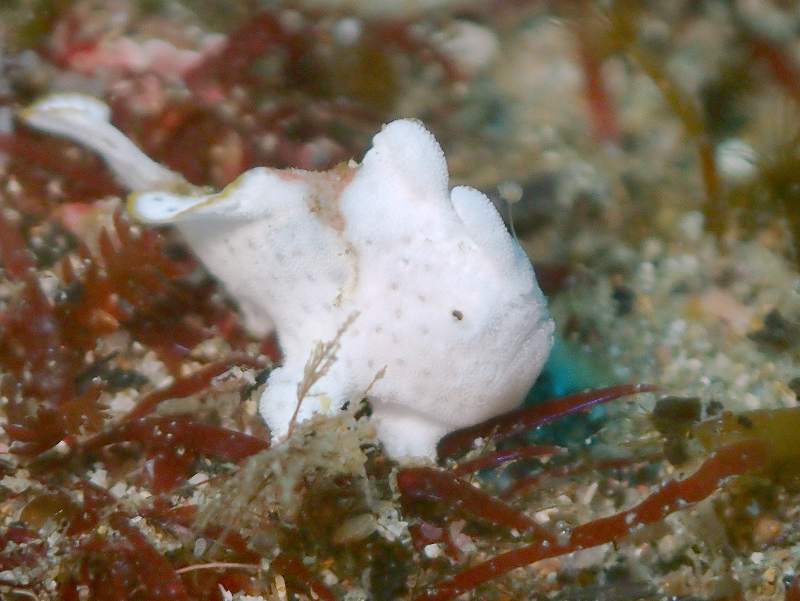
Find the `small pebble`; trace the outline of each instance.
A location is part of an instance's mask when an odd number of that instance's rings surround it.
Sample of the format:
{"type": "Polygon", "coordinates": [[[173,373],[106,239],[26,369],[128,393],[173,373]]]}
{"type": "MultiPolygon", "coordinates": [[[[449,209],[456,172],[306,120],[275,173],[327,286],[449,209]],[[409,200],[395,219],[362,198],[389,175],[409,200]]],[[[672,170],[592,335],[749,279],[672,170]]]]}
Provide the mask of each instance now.
{"type": "Polygon", "coordinates": [[[782,523],[774,518],[765,516],[758,519],[754,525],[753,538],[754,543],[759,546],[765,546],[773,543],[779,538],[782,533],[783,529],[782,523]]]}

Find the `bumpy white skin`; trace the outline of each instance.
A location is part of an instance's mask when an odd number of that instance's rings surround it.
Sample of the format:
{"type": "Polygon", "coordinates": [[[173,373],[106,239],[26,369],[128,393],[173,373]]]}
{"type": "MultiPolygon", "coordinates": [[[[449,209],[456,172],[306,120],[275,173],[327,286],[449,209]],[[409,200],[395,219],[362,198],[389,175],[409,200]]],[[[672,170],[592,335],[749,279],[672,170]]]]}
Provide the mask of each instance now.
{"type": "MultiPolygon", "coordinates": [[[[271,373],[259,408],[275,437],[285,436],[297,404],[297,387],[315,343],[332,340],[350,316],[358,316],[343,333],[336,362],[301,403],[298,416],[301,420],[316,412],[337,411],[343,403],[369,396],[379,436],[389,453],[396,457],[434,457],[436,442],[449,431],[472,424],[516,406],[532,384],[551,350],[553,326],[530,263],[521,248],[508,234],[492,203],[476,189],[458,186],[449,193],[445,157],[433,136],[417,121],[399,119],[379,132],[360,166],[341,167],[325,173],[254,168],[218,194],[206,195],[180,181],[153,192],[149,177],[120,179],[135,192],[129,207],[142,222],[175,224],[198,256],[240,304],[249,328],[262,335],[275,324],[285,363],[271,373]]],[[[118,172],[120,151],[102,149],[88,139],[102,132],[107,140],[121,134],[103,118],[96,119],[92,127],[69,131],[53,125],[61,116],[34,119],[24,116],[32,125],[67,136],[97,149],[118,172]]],[[[136,166],[127,171],[152,174],[163,168],[129,149],[121,154],[136,166]]],[[[86,122],[99,111],[81,115],[86,122]]]]}

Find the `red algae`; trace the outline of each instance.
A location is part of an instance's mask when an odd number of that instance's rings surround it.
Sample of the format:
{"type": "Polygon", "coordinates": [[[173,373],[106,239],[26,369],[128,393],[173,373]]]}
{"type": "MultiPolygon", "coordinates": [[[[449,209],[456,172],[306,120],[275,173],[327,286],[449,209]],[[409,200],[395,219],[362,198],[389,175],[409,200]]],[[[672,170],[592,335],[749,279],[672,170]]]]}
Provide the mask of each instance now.
{"type": "Polygon", "coordinates": [[[180,578],[168,561],[159,553],[152,546],[138,529],[132,525],[130,519],[122,513],[115,513],[110,517],[109,522],[111,526],[120,532],[132,548],[132,556],[136,558],[133,563],[139,570],[138,574],[144,587],[154,598],[171,599],[178,601],[189,600],[180,578]]]}
{"type": "Polygon", "coordinates": [[[401,494],[401,501],[407,513],[413,513],[413,509],[421,501],[436,501],[446,503],[449,510],[463,511],[496,525],[531,533],[538,538],[553,542],[552,535],[527,516],[488,493],[446,471],[434,468],[402,468],[397,475],[397,484],[401,494]]]}
{"type": "Polygon", "coordinates": [[[483,455],[472,460],[460,462],[452,471],[455,476],[462,476],[482,470],[496,468],[503,465],[523,459],[536,458],[547,458],[564,452],[564,449],[560,447],[544,445],[530,445],[521,447],[500,450],[483,455]]]}
{"type": "Polygon", "coordinates": [[[0,259],[8,277],[13,280],[20,280],[34,268],[34,262],[31,254],[28,250],[26,244],[17,227],[11,224],[7,218],[0,211],[0,259]]]}
{"type": "Polygon", "coordinates": [[[47,217],[50,210],[64,202],[83,201],[87,198],[98,198],[121,193],[121,189],[103,167],[101,160],[80,149],[76,159],[74,151],[79,151],[77,146],[68,142],[21,130],[12,134],[0,134],[0,149],[11,157],[10,166],[18,180],[28,192],[23,198],[12,196],[6,201],[18,209],[42,217],[47,217]],[[48,190],[55,178],[59,183],[60,193],[57,198],[48,190]]]}
{"type": "MultiPolygon", "coordinates": [[[[702,404],[676,428],[671,415],[654,415],[660,435],[680,441],[680,453],[630,451],[624,458],[603,459],[587,448],[575,456],[557,446],[523,445],[513,437],[626,395],[656,391],[655,387],[627,385],[589,391],[509,413],[443,438],[439,447],[440,467],[395,466],[370,439],[338,459],[339,445],[313,446],[332,426],[324,419],[272,449],[248,398],[279,353],[275,339],[251,340],[242,329],[236,309],[169,231],[133,227],[119,211],[97,234],[83,232],[66,222],[121,190],[99,160],[70,144],[20,129],[0,133],[0,149],[7,157],[0,223],[0,261],[7,286],[0,307],[0,384],[9,461],[0,463],[4,522],[0,541],[0,569],[29,581],[1,580],[0,587],[65,601],[221,600],[223,590],[269,598],[281,576],[291,598],[338,599],[351,591],[379,601],[449,599],[468,592],[486,599],[513,597],[525,583],[499,579],[518,568],[608,543],[620,543],[639,530],[710,497],[722,525],[740,516],[752,480],[780,504],[791,504],[796,468],[796,408],[720,416],[697,424],[702,404]],[[577,499],[594,483],[604,501],[564,518],[579,525],[557,534],[530,517],[555,495],[577,499]],[[249,524],[201,519],[209,498],[221,489],[251,518],[249,524]],[[46,266],[36,249],[40,226],[66,223],[70,241],[46,266]],[[700,465],[692,475],[655,487],[643,501],[622,511],[619,499],[639,493],[672,466],[700,465]],[[265,456],[269,459],[254,492],[221,487],[265,456]],[[259,493],[271,487],[301,509],[299,518],[259,493]],[[338,464],[360,462],[359,476],[341,477],[338,464]],[[344,520],[354,525],[344,543],[334,535],[344,520]],[[104,371],[126,375],[113,384],[104,371]],[[539,459],[536,467],[508,465],[539,459]]],[[[79,57],[102,51],[102,34],[72,3],[44,1],[35,11],[42,31],[32,44],[53,80],[68,86],[76,72],[113,106],[114,121],[149,153],[199,184],[224,185],[252,166],[322,168],[359,155],[367,135],[407,103],[402,90],[429,71],[454,90],[435,95],[417,112],[448,140],[483,118],[511,156],[517,116],[475,101],[473,82],[436,43],[436,27],[463,16],[498,31],[522,15],[566,17],[576,71],[581,76],[590,131],[579,133],[624,154],[645,140],[629,125],[639,117],[609,75],[620,57],[659,86],[670,119],[681,124],[704,185],[697,194],[710,229],[722,236],[735,221],[727,208],[734,196],[720,173],[713,147],[719,127],[666,64],[675,55],[653,51],[649,8],[618,1],[603,15],[583,15],[584,6],[560,10],[524,0],[497,0],[454,15],[365,18],[323,9],[263,9],[248,15],[190,69],[179,73],[77,70],[79,57]],[[348,46],[330,41],[355,22],[360,33],[348,46]],[[155,91],[153,105],[144,102],[142,90],[155,91]]],[[[798,70],[785,43],[732,21],[743,51],[735,78],[755,78],[762,67],[787,97],[798,100],[798,70]]],[[[781,201],[793,189],[795,160],[790,152],[779,167],[759,163],[758,185],[768,186],[781,201]]],[[[536,268],[553,297],[594,265],[556,262],[551,274],[536,268]]],[[[575,576],[567,569],[534,596],[609,578],[611,572],[598,566],[575,576]]],[[[769,508],[782,537],[767,539],[759,549],[771,552],[795,542],[791,510],[769,508]]],[[[26,103],[49,86],[12,83],[2,107],[26,103]]],[[[676,18],[676,30],[707,23],[687,9],[676,18]]],[[[785,601],[800,601],[799,576],[785,589],[785,601]]],[[[646,565],[657,587],[670,567],[646,565]]],[[[794,353],[790,335],[775,353],[794,353]]],[[[146,18],[134,28],[136,35],[149,36],[146,18]]],[[[481,172],[473,175],[487,187],[496,183],[481,172]]],[[[633,316],[649,300],[630,301],[633,316]]],[[[762,593],[738,589],[737,600],[762,593]]],[[[637,198],[640,181],[625,181],[637,198]]]]}
{"type": "Polygon", "coordinates": [[[706,460],[696,472],[684,480],[668,482],[644,501],[633,508],[605,518],[601,518],[573,529],[568,542],[554,544],[548,540],[500,554],[485,562],[465,570],[450,579],[436,585],[428,592],[417,597],[416,601],[446,601],[512,570],[548,558],[589,548],[621,539],[638,527],[656,522],[672,513],[704,499],[716,491],[725,478],[746,473],[763,466],[766,457],[761,443],[747,442],[721,449],[706,460]]]}
{"type": "Polygon", "coordinates": [[[488,420],[478,425],[456,431],[443,437],[436,448],[440,461],[465,452],[471,448],[475,439],[480,438],[489,441],[502,440],[526,430],[536,428],[568,415],[588,410],[600,404],[629,395],[653,391],[657,388],[646,385],[621,385],[579,393],[534,406],[516,410],[488,420]]]}
{"type": "Polygon", "coordinates": [[[248,356],[233,356],[225,360],[207,365],[188,376],[176,379],[172,384],[152,392],[143,397],[130,412],[125,415],[124,420],[132,420],[143,417],[155,410],[159,403],[169,399],[185,397],[201,392],[209,388],[213,379],[221,375],[232,368],[238,365],[253,367],[261,367],[262,363],[248,356]]]}
{"type": "Polygon", "coordinates": [[[795,575],[790,584],[787,588],[785,597],[785,601],[800,601],[800,576],[795,575]]]}
{"type": "Polygon", "coordinates": [[[290,578],[298,581],[314,595],[318,598],[324,601],[336,601],[336,598],[330,590],[323,584],[313,577],[303,563],[296,558],[281,554],[273,561],[272,567],[278,572],[285,575],[290,578]]]}
{"type": "Polygon", "coordinates": [[[237,82],[256,59],[260,57],[273,47],[290,47],[290,54],[297,54],[300,38],[298,34],[291,34],[281,25],[277,16],[268,12],[263,12],[248,20],[238,30],[231,32],[222,48],[189,71],[184,78],[190,89],[202,99],[210,102],[218,101],[227,96],[229,92],[228,88],[237,82]]]}
{"type": "Polygon", "coordinates": [[[125,441],[134,441],[145,444],[151,449],[183,448],[190,451],[214,456],[227,461],[238,461],[267,448],[269,442],[235,431],[199,423],[187,416],[176,415],[170,416],[148,417],[133,419],[89,439],[81,447],[82,452],[90,452],[100,447],[125,441]]]}

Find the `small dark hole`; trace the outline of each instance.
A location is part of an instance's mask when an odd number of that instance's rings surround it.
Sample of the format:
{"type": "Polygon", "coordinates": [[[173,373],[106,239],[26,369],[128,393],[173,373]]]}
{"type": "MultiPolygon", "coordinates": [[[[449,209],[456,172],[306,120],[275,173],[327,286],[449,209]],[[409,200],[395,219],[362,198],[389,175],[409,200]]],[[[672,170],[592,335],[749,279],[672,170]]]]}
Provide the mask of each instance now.
{"type": "Polygon", "coordinates": [[[463,320],[464,316],[462,312],[458,310],[454,310],[453,309],[452,314],[455,319],[459,321],[463,320]]]}

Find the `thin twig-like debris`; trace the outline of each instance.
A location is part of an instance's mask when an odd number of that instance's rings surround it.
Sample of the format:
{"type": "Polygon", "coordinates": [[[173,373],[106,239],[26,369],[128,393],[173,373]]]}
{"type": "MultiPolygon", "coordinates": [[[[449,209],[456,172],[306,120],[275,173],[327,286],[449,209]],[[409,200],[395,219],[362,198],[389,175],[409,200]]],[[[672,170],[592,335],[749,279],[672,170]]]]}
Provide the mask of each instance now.
{"type": "Polygon", "coordinates": [[[289,424],[287,436],[291,436],[295,428],[299,411],[303,401],[311,389],[320,379],[326,375],[331,367],[336,361],[342,337],[358,316],[357,312],[350,315],[337,332],[333,339],[327,342],[317,342],[304,368],[304,376],[297,386],[297,403],[289,424]]]}

